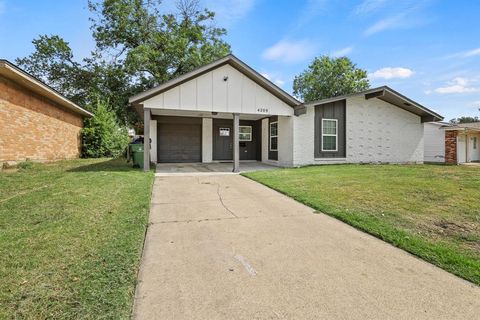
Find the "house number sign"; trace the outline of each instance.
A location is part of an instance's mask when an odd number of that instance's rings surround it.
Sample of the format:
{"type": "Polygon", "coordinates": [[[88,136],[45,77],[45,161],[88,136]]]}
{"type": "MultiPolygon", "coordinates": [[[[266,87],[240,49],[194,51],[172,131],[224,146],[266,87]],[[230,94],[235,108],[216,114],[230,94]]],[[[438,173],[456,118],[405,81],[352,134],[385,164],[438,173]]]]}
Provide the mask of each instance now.
{"type": "Polygon", "coordinates": [[[268,113],[269,111],[269,109],[267,108],[257,108],[257,112],[262,113],[268,113]]]}

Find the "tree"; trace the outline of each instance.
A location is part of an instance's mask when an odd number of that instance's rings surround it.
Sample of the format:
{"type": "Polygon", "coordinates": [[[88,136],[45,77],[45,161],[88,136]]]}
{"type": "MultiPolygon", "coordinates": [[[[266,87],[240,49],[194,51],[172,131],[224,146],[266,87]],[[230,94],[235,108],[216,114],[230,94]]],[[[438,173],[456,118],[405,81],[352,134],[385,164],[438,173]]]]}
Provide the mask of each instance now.
{"type": "Polygon", "coordinates": [[[455,124],[469,123],[480,122],[480,118],[477,116],[473,117],[469,116],[461,116],[463,117],[455,118],[450,120],[450,123],[455,124]]]}
{"type": "MultiPolygon", "coordinates": [[[[222,39],[226,33],[225,29],[214,27],[214,12],[198,9],[198,0],[178,0],[176,12],[161,14],[160,0],[112,0],[96,1],[90,0],[87,5],[94,16],[91,20],[91,31],[97,46],[90,56],[80,61],[76,60],[74,54],[67,41],[56,35],[42,35],[33,41],[36,50],[28,57],[17,59],[16,63],[33,75],[39,78],[76,103],[87,108],[95,108],[97,96],[109,101],[110,109],[114,112],[119,123],[132,125],[140,120],[133,109],[127,107],[128,97],[185,73],[201,65],[206,64],[229,53],[231,47],[222,39]]],[[[96,113],[96,109],[89,110],[96,113]]]]}
{"type": "Polygon", "coordinates": [[[357,67],[348,57],[332,58],[325,55],[315,58],[305,71],[295,77],[293,85],[293,92],[296,97],[306,102],[312,101],[363,91],[369,88],[370,86],[366,71],[357,67]]]}
{"type": "Polygon", "coordinates": [[[128,144],[129,140],[126,128],[118,124],[115,113],[109,109],[108,101],[98,99],[94,108],[96,111],[95,116],[90,118],[85,121],[85,126],[82,130],[82,140],[83,144],[82,149],[82,155],[85,157],[118,157],[124,152],[128,144]]]}

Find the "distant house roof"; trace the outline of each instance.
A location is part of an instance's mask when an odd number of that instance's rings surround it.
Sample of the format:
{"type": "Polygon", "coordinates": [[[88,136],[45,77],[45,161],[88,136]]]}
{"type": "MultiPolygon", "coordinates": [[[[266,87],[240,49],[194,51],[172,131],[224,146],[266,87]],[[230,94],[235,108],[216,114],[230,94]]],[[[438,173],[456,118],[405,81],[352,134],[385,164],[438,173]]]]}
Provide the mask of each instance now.
{"type": "Polygon", "coordinates": [[[151,89],[138,94],[129,99],[129,103],[133,105],[137,105],[150,98],[192,79],[221,66],[228,64],[237,69],[259,85],[290,106],[293,107],[300,105],[299,101],[253,69],[232,54],[230,54],[213,62],[203,66],[176,78],[159,85],[151,89]]]}
{"type": "Polygon", "coordinates": [[[306,103],[303,104],[306,106],[312,106],[332,102],[341,100],[352,97],[361,96],[365,96],[365,99],[377,98],[390,103],[400,108],[422,117],[422,122],[426,122],[439,121],[443,120],[443,116],[425,107],[387,86],[383,86],[356,93],[339,96],[320,100],[306,103]]]}
{"type": "Polygon", "coordinates": [[[480,122],[474,122],[472,123],[450,124],[444,126],[445,130],[452,131],[480,131],[480,122]]]}
{"type": "Polygon", "coordinates": [[[31,75],[12,63],[4,59],[0,59],[0,75],[5,77],[27,88],[32,91],[57,103],[61,106],[85,117],[90,117],[94,115],[92,113],[82,108],[68,99],[58,92],[35,77],[31,75]]]}

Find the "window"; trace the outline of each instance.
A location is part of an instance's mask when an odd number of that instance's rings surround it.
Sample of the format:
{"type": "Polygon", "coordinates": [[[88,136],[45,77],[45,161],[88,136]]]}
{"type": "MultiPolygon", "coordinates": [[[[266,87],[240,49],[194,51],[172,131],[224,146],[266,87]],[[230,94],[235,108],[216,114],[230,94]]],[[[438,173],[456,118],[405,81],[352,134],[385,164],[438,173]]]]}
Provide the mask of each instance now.
{"type": "Polygon", "coordinates": [[[278,122],[271,122],[270,125],[270,151],[277,151],[278,149],[278,122]]]}
{"type": "Polygon", "coordinates": [[[477,147],[477,139],[478,141],[477,137],[473,137],[472,141],[473,139],[473,149],[475,149],[476,151],[477,147]]]}
{"type": "Polygon", "coordinates": [[[252,141],[252,126],[239,126],[239,141],[252,141]]]}
{"type": "Polygon", "coordinates": [[[334,119],[322,119],[322,151],[331,151],[335,152],[338,151],[337,142],[338,144],[338,132],[337,130],[338,120],[334,119]]]}

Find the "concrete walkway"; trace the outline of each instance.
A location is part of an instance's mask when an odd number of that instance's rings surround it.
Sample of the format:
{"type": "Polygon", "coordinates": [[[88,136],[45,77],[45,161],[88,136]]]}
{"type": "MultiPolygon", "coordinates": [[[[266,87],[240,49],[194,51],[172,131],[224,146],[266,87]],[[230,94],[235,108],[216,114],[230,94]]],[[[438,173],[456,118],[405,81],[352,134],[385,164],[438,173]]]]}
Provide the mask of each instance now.
{"type": "Polygon", "coordinates": [[[134,318],[139,319],[477,319],[480,314],[480,288],[469,283],[326,215],[314,214],[313,210],[263,186],[238,175],[157,177],[155,182],[149,226],[134,307],[134,318]]]}

